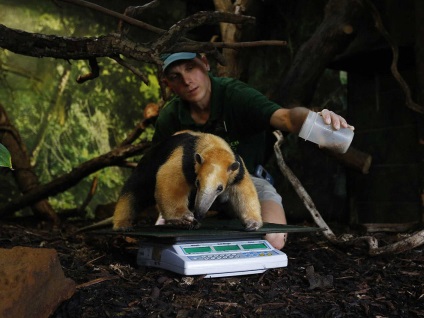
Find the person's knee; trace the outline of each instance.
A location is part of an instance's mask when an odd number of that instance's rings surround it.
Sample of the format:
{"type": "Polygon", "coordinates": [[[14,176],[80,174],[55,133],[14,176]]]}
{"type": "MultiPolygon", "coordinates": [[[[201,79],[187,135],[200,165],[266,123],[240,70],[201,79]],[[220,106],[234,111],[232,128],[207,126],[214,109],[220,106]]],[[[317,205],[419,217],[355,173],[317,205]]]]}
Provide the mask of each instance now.
{"type": "Polygon", "coordinates": [[[287,234],[285,233],[269,233],[265,235],[265,239],[276,249],[280,250],[285,246],[287,238],[287,234]]]}
{"type": "Polygon", "coordinates": [[[283,208],[282,205],[274,201],[261,201],[261,212],[263,221],[266,222],[280,224],[285,224],[287,223],[285,213],[283,208]]]}

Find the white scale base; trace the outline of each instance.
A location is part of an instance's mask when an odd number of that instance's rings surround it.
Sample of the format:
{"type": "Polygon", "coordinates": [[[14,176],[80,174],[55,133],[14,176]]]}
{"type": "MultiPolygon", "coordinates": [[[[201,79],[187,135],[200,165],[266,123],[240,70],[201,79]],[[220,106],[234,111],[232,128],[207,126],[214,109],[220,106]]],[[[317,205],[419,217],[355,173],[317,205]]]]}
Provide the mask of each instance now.
{"type": "Polygon", "coordinates": [[[268,269],[286,267],[288,262],[287,255],[271,246],[266,240],[260,239],[237,239],[235,240],[196,242],[179,242],[172,244],[162,244],[154,242],[143,243],[138,250],[137,263],[140,266],[155,267],[165,269],[183,275],[205,275],[206,278],[223,277],[255,274],[264,272],[268,269]]]}

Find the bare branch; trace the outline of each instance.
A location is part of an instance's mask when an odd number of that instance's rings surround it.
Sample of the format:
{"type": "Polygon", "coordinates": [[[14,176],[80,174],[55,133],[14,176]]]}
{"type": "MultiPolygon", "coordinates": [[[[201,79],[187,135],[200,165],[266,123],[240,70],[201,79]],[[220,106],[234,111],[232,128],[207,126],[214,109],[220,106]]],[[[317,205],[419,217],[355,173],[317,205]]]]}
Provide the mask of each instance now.
{"type": "Polygon", "coordinates": [[[96,177],[94,178],[89,191],[85,199],[82,204],[79,208],[78,210],[80,211],[84,211],[87,207],[88,205],[91,201],[94,196],[95,193],[98,185],[98,177],[96,177]]]}
{"type": "Polygon", "coordinates": [[[392,244],[369,251],[371,255],[394,254],[400,253],[417,247],[424,244],[424,229],[420,231],[419,231],[408,237],[402,240],[392,244]]]}
{"type": "Polygon", "coordinates": [[[125,15],[92,3],[86,1],[80,0],[58,0],[65,2],[73,4],[95,10],[105,14],[119,19],[127,23],[141,28],[152,32],[158,34],[164,34],[165,30],[155,27],[151,25],[125,15]]]}
{"type": "Polygon", "coordinates": [[[208,12],[202,11],[193,15],[181,20],[171,27],[168,32],[158,38],[155,43],[156,50],[160,52],[166,51],[166,49],[171,47],[184,36],[189,31],[201,25],[209,24],[213,24],[221,22],[226,22],[239,24],[254,23],[255,19],[254,17],[235,15],[231,13],[221,12],[208,12]]]}
{"type": "Polygon", "coordinates": [[[276,155],[278,165],[284,176],[288,179],[310,213],[315,223],[322,229],[324,229],[323,234],[328,240],[334,244],[347,246],[357,244],[358,242],[365,241],[368,245],[369,249],[368,253],[373,256],[378,255],[400,253],[424,244],[424,229],[401,241],[382,247],[378,247],[378,241],[375,237],[371,236],[354,237],[350,235],[341,235],[338,238],[328,226],[316,208],[311,198],[303,187],[300,182],[291,170],[286,164],[282,155],[280,148],[283,138],[281,131],[274,131],[277,140],[274,146],[274,151],[276,155]]]}
{"type": "Polygon", "coordinates": [[[99,72],[100,70],[96,59],[94,58],[90,58],[89,60],[89,64],[91,71],[91,72],[84,75],[79,75],[76,81],[80,84],[85,82],[96,78],[99,76],[99,72]]]}
{"type": "Polygon", "coordinates": [[[9,66],[6,67],[2,65],[0,67],[0,71],[3,72],[8,72],[15,75],[23,77],[29,79],[39,82],[43,82],[42,81],[39,77],[37,77],[31,74],[28,74],[27,70],[23,70],[13,69],[9,66]]]}
{"type": "Polygon", "coordinates": [[[321,228],[324,229],[323,233],[325,237],[331,241],[337,240],[335,235],[326,223],[316,208],[314,203],[312,199],[306,191],[301,184],[299,180],[285,162],[280,150],[280,146],[283,140],[283,134],[279,131],[274,131],[277,141],[274,145],[274,149],[276,156],[278,165],[281,171],[285,177],[289,180],[293,187],[296,192],[303,201],[306,208],[307,208],[316,224],[321,228]]]}
{"type": "Polygon", "coordinates": [[[149,81],[147,77],[135,67],[122,59],[120,57],[116,56],[117,57],[112,57],[117,63],[128,69],[135,75],[141,79],[146,85],[149,85],[149,81]]]}
{"type": "Polygon", "coordinates": [[[365,0],[371,9],[372,13],[375,23],[376,28],[385,39],[388,43],[392,51],[393,56],[391,66],[391,71],[394,77],[398,82],[406,97],[406,106],[412,110],[424,114],[424,106],[418,104],[413,101],[411,91],[407,83],[400,73],[397,66],[399,57],[399,50],[398,46],[396,42],[390,35],[385,28],[382,21],[379,13],[374,4],[370,0],[365,0]]]}
{"type": "MultiPolygon", "coordinates": [[[[157,7],[160,1],[161,0],[154,0],[142,6],[131,6],[126,8],[124,12],[125,17],[126,16],[133,17],[139,15],[145,11],[147,9],[157,7]]],[[[124,21],[120,20],[118,26],[118,32],[122,34],[128,33],[127,32],[127,30],[123,30],[124,28],[124,21]]]]}
{"type": "Polygon", "coordinates": [[[93,173],[106,167],[117,165],[123,160],[127,158],[141,153],[150,146],[150,142],[145,142],[135,145],[127,145],[116,148],[109,152],[96,158],[90,160],[73,169],[71,172],[61,176],[46,184],[41,185],[1,206],[0,209],[0,216],[4,216],[9,215],[27,206],[35,203],[50,196],[53,196],[66,190],[74,186],[84,178],[93,173]]]}

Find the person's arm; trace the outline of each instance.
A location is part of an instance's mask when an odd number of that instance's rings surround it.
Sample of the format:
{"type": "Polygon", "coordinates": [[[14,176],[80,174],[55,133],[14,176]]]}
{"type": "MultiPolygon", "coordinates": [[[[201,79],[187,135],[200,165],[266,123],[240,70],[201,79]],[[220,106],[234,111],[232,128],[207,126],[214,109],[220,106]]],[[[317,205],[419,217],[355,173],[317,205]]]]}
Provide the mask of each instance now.
{"type": "MultiPolygon", "coordinates": [[[[270,121],[270,125],[275,128],[284,131],[295,133],[299,133],[300,130],[308,114],[309,109],[302,107],[296,107],[291,109],[281,108],[274,112],[271,117],[270,121]]],[[[320,113],[324,119],[325,123],[330,124],[337,130],[341,128],[341,127],[354,129],[354,127],[349,125],[343,117],[331,111],[324,109],[320,113]]]]}

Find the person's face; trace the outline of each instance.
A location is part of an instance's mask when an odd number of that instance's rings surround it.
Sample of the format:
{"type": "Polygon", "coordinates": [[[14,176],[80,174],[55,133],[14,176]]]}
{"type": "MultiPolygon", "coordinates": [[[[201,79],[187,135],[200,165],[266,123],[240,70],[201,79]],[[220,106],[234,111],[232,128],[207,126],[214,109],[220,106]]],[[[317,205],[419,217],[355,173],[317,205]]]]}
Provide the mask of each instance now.
{"type": "Polygon", "coordinates": [[[208,75],[209,65],[206,58],[200,58],[196,57],[195,59],[175,62],[165,74],[164,81],[169,88],[182,99],[190,103],[205,103],[209,102],[211,87],[210,79],[208,75]]]}

